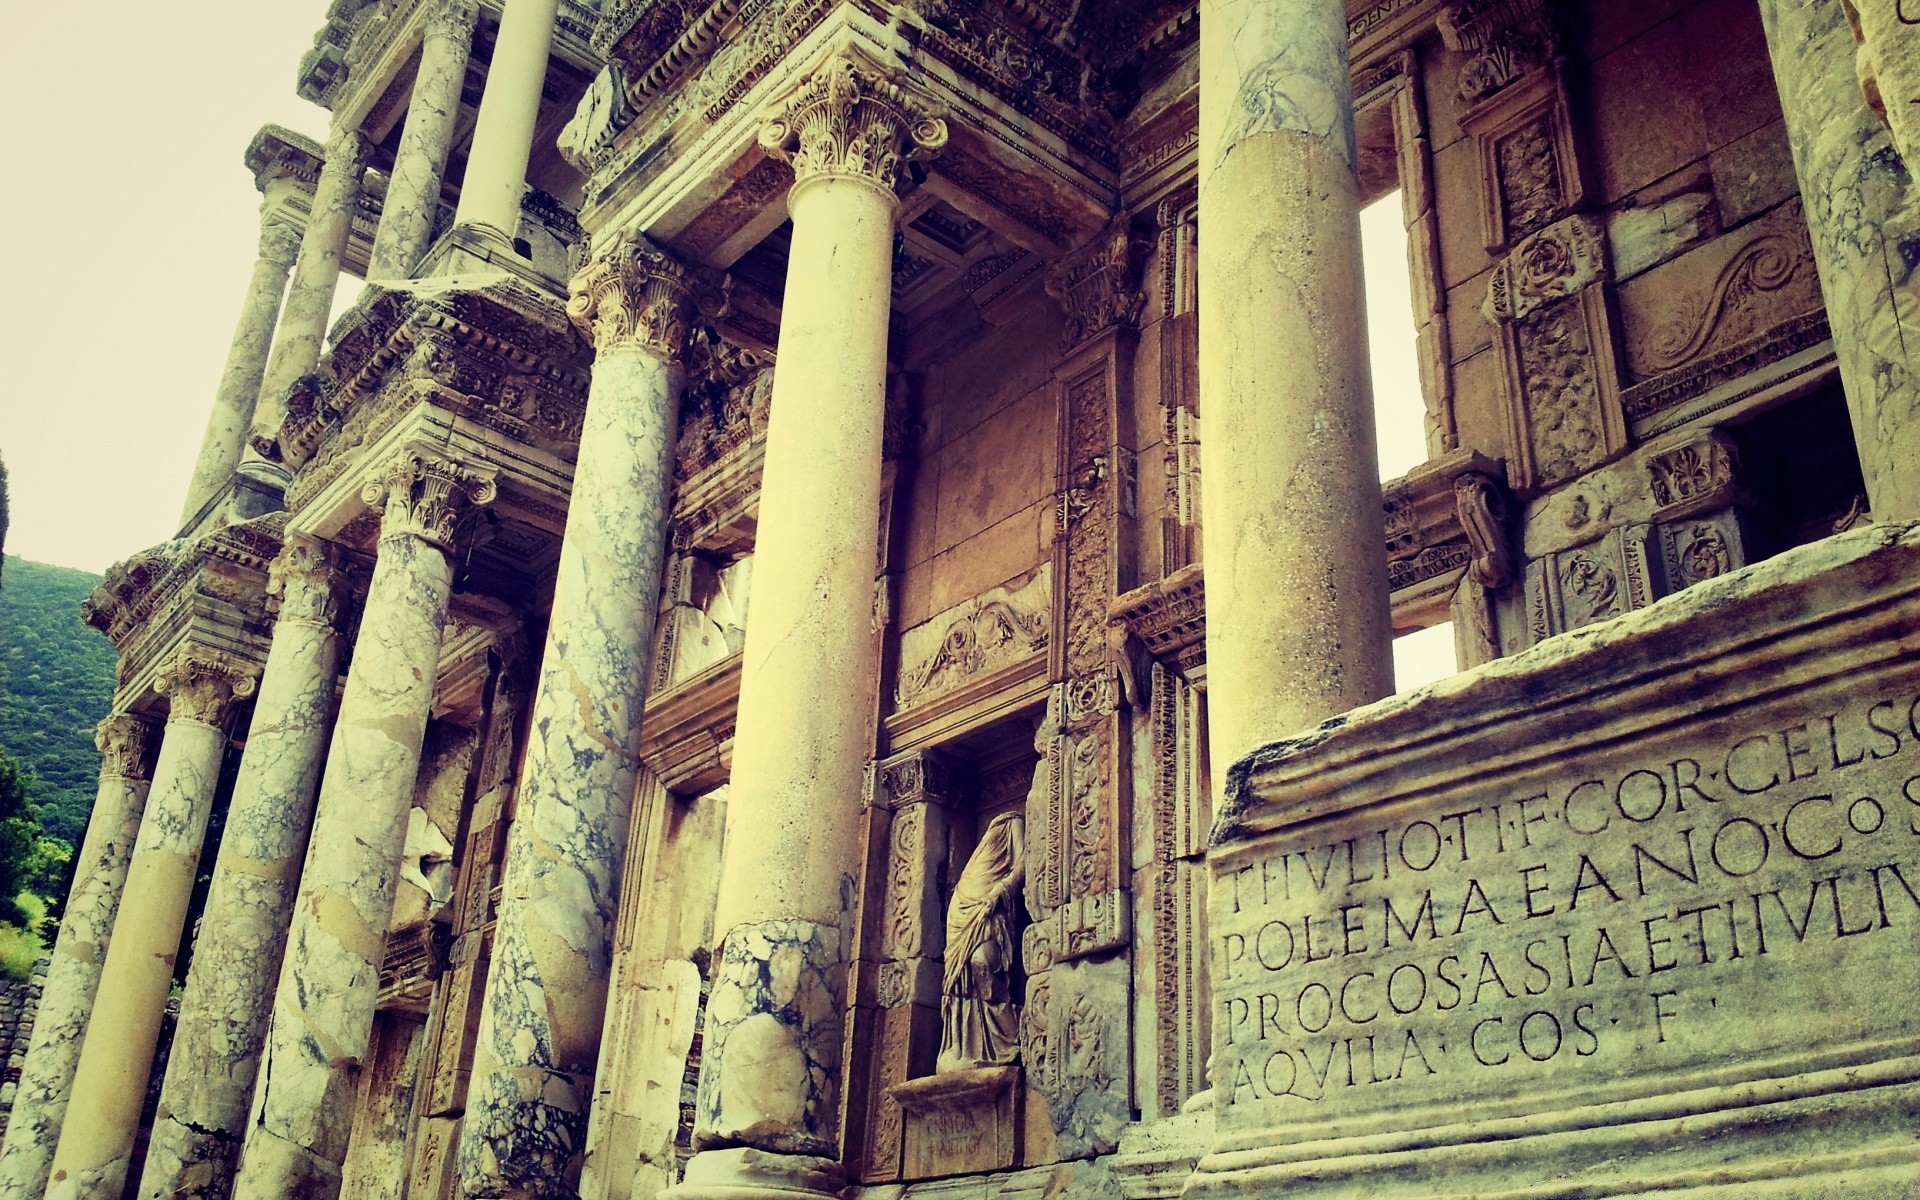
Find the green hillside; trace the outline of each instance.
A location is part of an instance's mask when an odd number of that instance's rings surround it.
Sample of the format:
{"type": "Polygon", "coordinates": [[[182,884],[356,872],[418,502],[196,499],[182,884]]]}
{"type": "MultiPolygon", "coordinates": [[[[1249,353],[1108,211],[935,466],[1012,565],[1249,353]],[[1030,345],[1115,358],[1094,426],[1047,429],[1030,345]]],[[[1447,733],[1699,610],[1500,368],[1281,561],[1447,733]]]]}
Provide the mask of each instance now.
{"type": "Polygon", "coordinates": [[[76,845],[80,840],[95,795],[99,759],[93,743],[93,728],[108,712],[115,684],[116,653],[105,637],[82,622],[79,606],[99,580],[94,574],[7,557],[0,578],[0,745],[38,776],[39,784],[32,795],[47,833],[76,845]]]}

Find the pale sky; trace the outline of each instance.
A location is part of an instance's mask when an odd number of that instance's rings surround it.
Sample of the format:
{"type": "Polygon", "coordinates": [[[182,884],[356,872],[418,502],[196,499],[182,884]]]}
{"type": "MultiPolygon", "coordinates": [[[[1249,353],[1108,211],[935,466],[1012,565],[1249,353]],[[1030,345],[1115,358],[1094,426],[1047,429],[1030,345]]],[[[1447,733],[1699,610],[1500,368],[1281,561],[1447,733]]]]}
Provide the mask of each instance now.
{"type": "Polygon", "coordinates": [[[254,133],[268,121],[323,138],[328,114],[293,93],[296,65],[322,22],[326,0],[102,0],[79,6],[0,0],[0,227],[8,231],[7,285],[0,297],[0,448],[10,473],[11,521],[6,550],[26,558],[96,571],[173,535],[210,405],[257,252],[259,196],[241,158],[254,133]]]}

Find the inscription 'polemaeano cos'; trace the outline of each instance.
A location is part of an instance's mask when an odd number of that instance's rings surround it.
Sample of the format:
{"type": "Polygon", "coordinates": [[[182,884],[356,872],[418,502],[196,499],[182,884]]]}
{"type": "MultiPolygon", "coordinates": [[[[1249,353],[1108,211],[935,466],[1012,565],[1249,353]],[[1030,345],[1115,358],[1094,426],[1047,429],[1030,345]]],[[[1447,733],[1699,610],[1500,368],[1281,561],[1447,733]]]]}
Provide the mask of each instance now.
{"type": "Polygon", "coordinates": [[[1920,693],[1866,702],[1647,765],[1550,782],[1530,793],[1483,787],[1484,801],[1297,848],[1240,858],[1223,880],[1235,928],[1216,942],[1224,982],[1222,1103],[1336,1100],[1340,1091],[1428,1080],[1470,1087],[1488,1070],[1510,1076],[1547,1063],[1557,1087],[1568,1083],[1559,1068],[1591,1058],[1595,1076],[1647,1067],[1637,1056],[1658,1049],[1669,1063],[1714,1048],[1712,1026],[1753,1021],[1770,972],[1810,977],[1910,954],[1920,927],[1920,693]]]}

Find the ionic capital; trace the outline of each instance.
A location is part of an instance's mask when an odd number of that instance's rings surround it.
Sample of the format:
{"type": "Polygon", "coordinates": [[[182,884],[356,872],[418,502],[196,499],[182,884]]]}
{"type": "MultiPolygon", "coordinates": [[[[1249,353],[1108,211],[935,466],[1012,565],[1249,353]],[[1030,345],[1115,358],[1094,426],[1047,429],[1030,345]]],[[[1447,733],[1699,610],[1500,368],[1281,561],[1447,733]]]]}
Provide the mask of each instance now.
{"type": "Polygon", "coordinates": [[[696,311],[707,316],[717,316],[725,310],[730,282],[723,276],[716,285],[695,269],[690,269],[642,235],[628,234],[587,265],[571,282],[567,314],[601,353],[620,346],[636,346],[669,361],[678,361],[685,351],[696,311]]]}
{"type": "Polygon", "coordinates": [[[450,37],[465,42],[470,41],[477,24],[479,8],[475,0],[439,0],[430,7],[425,19],[423,33],[425,37],[450,37]]]}
{"type": "Polygon", "coordinates": [[[946,145],[950,133],[936,102],[905,90],[887,73],[842,54],[813,71],[764,123],[759,134],[760,145],[770,154],[792,163],[797,187],[817,178],[845,178],[866,181],[892,196],[906,161],[933,155],[946,145]]]}
{"type": "Polygon", "coordinates": [[[120,714],[107,717],[96,728],[95,744],[102,757],[101,775],[134,780],[150,779],[150,753],[155,738],[156,726],[152,720],[131,714],[120,714]]]}
{"type": "Polygon", "coordinates": [[[263,222],[259,243],[259,258],[282,270],[289,270],[296,260],[303,236],[303,231],[291,222],[277,217],[263,222]]]}
{"type": "Polygon", "coordinates": [[[155,681],[156,690],[169,699],[169,721],[184,720],[218,726],[224,722],[234,702],[252,696],[257,688],[257,668],[224,652],[188,646],[160,671],[155,681]]]}
{"type": "Polygon", "coordinates": [[[404,454],[384,472],[363,487],[363,500],[384,510],[380,537],[414,536],[452,555],[462,533],[478,510],[494,502],[498,487],[492,474],[475,471],[430,454],[414,451],[404,454]]]}
{"type": "Polygon", "coordinates": [[[349,595],[348,572],[334,543],[306,534],[288,533],[280,554],[270,563],[267,590],[269,604],[277,608],[279,621],[331,627],[336,624],[349,595]]]}

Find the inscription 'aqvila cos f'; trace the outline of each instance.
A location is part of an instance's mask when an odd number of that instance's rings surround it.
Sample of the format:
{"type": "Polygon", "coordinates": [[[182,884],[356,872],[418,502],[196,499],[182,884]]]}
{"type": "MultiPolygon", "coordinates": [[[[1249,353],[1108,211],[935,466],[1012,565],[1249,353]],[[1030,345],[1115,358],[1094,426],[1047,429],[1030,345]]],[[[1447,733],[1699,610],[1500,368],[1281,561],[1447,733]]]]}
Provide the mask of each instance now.
{"type": "Polygon", "coordinates": [[[1491,1088],[1510,1095],[1519,1073],[1536,1072],[1566,1091],[1573,1070],[1598,1087],[1657,1070],[1807,1056],[1813,1047],[1898,1033],[1878,1027],[1906,1004],[1884,966],[1909,960],[1920,931],[1920,695],[1904,692],[1824,706],[1803,717],[1716,728],[1653,758],[1570,769],[1538,786],[1480,785],[1471,799],[1408,816],[1404,804],[1347,817],[1339,828],[1251,847],[1215,878],[1216,949],[1223,985],[1215,1079],[1224,1105],[1288,1104],[1309,1120],[1324,1100],[1363,1105],[1430,1081],[1435,1099],[1491,1088]]]}

